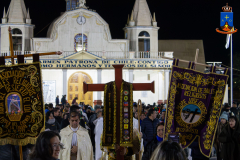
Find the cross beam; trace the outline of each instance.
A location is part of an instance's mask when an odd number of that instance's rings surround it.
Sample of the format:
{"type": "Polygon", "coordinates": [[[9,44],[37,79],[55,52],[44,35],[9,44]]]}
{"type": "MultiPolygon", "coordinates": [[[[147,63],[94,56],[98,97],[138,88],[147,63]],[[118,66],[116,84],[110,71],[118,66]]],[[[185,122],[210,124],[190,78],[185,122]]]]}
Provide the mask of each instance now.
{"type": "MultiPolygon", "coordinates": [[[[111,65],[114,67],[115,71],[115,80],[116,88],[117,106],[117,126],[118,126],[116,129],[117,136],[116,134],[117,139],[117,143],[116,144],[120,146],[119,143],[120,145],[120,93],[122,81],[122,68],[125,66],[123,65],[111,65]]],[[[154,86],[154,81],[151,83],[133,83],[133,91],[137,91],[150,90],[154,93],[155,93],[154,86]]],[[[83,86],[84,94],[89,91],[104,91],[104,88],[105,84],[88,84],[85,82],[83,82],[83,86]]],[[[117,160],[124,160],[124,156],[120,154],[123,150],[123,146],[122,148],[121,146],[119,150],[117,150],[117,157],[116,155],[117,160]]]]}

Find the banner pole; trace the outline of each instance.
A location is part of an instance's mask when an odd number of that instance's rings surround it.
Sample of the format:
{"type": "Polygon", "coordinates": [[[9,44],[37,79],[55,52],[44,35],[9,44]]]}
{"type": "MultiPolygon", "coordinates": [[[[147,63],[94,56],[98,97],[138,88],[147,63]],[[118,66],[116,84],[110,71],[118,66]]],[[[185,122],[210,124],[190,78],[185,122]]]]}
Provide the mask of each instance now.
{"type": "Polygon", "coordinates": [[[231,86],[230,84],[231,90],[231,99],[230,104],[231,102],[231,106],[232,108],[233,100],[233,61],[232,48],[232,38],[233,34],[231,34],[231,44],[230,48],[231,60],[231,82],[230,80],[231,86]]]}

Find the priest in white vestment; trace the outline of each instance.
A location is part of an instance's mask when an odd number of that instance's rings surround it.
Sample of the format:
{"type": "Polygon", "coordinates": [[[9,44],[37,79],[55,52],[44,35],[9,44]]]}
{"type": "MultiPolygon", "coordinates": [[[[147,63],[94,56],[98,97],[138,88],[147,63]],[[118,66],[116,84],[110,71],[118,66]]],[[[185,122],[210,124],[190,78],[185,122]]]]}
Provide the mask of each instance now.
{"type": "Polygon", "coordinates": [[[97,117],[99,117],[93,122],[95,125],[95,131],[94,129],[95,137],[95,160],[100,160],[102,156],[102,152],[100,144],[101,142],[101,137],[103,130],[103,123],[102,110],[101,110],[97,113],[97,117]]]}
{"type": "Polygon", "coordinates": [[[70,125],[65,128],[62,129],[60,133],[61,139],[61,143],[63,143],[65,149],[61,150],[59,155],[59,159],[62,160],[93,160],[93,150],[91,141],[89,136],[88,131],[79,125],[80,119],[80,113],[76,111],[71,111],[70,114],[70,120],[69,118],[70,125]]]}

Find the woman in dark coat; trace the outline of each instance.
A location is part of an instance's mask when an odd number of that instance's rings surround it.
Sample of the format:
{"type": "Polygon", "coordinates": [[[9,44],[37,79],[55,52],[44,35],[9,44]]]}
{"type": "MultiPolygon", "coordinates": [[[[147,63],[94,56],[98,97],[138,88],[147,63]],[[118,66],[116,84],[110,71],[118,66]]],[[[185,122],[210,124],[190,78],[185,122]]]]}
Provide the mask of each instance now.
{"type": "Polygon", "coordinates": [[[155,138],[147,144],[145,150],[143,154],[142,160],[148,160],[150,159],[152,154],[159,144],[163,141],[163,137],[164,123],[159,123],[156,127],[156,132],[157,134],[155,138]]]}
{"type": "Polygon", "coordinates": [[[222,149],[221,151],[221,155],[223,159],[224,160],[234,160],[239,159],[240,155],[240,125],[238,119],[231,113],[229,118],[229,122],[227,126],[223,128],[223,130],[220,134],[218,138],[219,140],[219,142],[223,143],[222,149]]]}
{"type": "Polygon", "coordinates": [[[46,118],[45,129],[47,129],[53,131],[57,131],[59,133],[61,128],[60,127],[59,123],[57,122],[53,115],[53,113],[54,112],[50,111],[46,113],[46,118]]]}

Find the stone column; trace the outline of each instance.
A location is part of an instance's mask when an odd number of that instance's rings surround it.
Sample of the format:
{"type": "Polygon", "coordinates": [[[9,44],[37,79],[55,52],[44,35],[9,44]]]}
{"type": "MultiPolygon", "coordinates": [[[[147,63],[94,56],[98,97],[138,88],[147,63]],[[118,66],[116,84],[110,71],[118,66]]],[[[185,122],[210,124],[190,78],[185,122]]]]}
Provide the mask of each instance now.
{"type": "MultiPolygon", "coordinates": [[[[94,105],[98,105],[96,104],[101,105],[102,105],[101,94],[101,92],[97,92],[97,100],[94,100],[94,105]]],[[[99,84],[103,82],[101,82],[102,78],[102,69],[97,69],[97,83],[99,84]]]]}
{"type": "Polygon", "coordinates": [[[169,73],[170,71],[169,70],[165,70],[164,73],[164,84],[165,88],[164,86],[165,90],[164,99],[165,100],[164,103],[166,104],[168,97],[169,83],[169,73]]]}
{"type": "Polygon", "coordinates": [[[129,73],[128,69],[125,73],[125,79],[123,79],[127,82],[130,82],[129,77],[129,73]]]}
{"type": "Polygon", "coordinates": [[[129,82],[132,83],[133,83],[133,69],[129,69],[129,82]]]}
{"type": "MultiPolygon", "coordinates": [[[[67,96],[67,69],[62,69],[63,73],[63,95],[66,95],[67,96]]],[[[67,98],[68,98],[69,97],[67,97],[67,98]]]]}
{"type": "Polygon", "coordinates": [[[159,94],[158,92],[159,97],[158,95],[159,99],[158,97],[159,101],[158,99],[158,104],[162,104],[164,102],[165,98],[164,94],[165,95],[164,87],[165,88],[164,84],[165,86],[164,81],[165,81],[164,78],[164,70],[160,70],[158,74],[158,82],[159,80],[158,86],[158,90],[159,94]]]}

